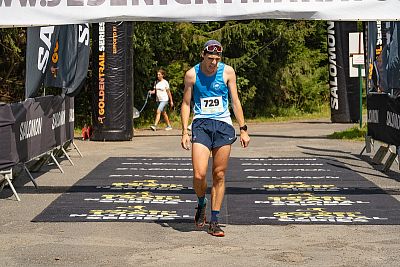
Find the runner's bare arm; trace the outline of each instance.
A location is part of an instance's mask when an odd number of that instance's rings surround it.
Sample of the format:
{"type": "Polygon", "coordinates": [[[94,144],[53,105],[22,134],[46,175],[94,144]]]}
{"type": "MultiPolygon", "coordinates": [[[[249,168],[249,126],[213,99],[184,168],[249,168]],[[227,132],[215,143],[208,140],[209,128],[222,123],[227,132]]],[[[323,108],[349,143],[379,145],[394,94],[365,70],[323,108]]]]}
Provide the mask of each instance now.
{"type": "Polygon", "coordinates": [[[184,90],[183,99],[181,109],[182,136],[181,143],[181,144],[183,148],[189,150],[190,148],[190,137],[189,137],[187,128],[190,115],[190,103],[192,96],[192,91],[195,81],[195,77],[196,77],[194,68],[191,68],[190,70],[186,72],[184,80],[185,87],[184,90]]]}
{"type": "MultiPolygon", "coordinates": [[[[244,126],[245,125],[245,121],[242,106],[238,96],[236,80],[236,75],[234,69],[230,66],[226,65],[224,72],[224,75],[226,78],[227,85],[229,89],[231,97],[233,111],[240,127],[244,126]]],[[[249,135],[248,135],[247,131],[240,130],[240,142],[241,144],[244,148],[248,146],[250,139],[249,135]]]]}

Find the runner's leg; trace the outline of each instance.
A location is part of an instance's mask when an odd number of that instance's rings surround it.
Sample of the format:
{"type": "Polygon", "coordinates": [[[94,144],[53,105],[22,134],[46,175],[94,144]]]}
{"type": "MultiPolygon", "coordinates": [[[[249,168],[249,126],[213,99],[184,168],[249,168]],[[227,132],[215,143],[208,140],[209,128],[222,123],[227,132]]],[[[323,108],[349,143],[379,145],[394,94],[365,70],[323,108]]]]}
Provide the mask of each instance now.
{"type": "Polygon", "coordinates": [[[219,211],[221,207],[223,201],[225,190],[225,173],[228,166],[229,158],[231,149],[231,145],[224,145],[226,146],[219,147],[212,150],[213,156],[213,168],[212,166],[213,183],[211,191],[211,206],[212,210],[219,211]]]}
{"type": "Polygon", "coordinates": [[[193,176],[193,185],[197,196],[200,197],[204,196],[206,193],[207,185],[206,176],[208,165],[209,156],[210,152],[208,148],[202,144],[198,143],[193,143],[192,148],[192,154],[193,176]]]}
{"type": "Polygon", "coordinates": [[[204,226],[206,222],[206,213],[207,201],[206,197],[207,183],[206,176],[208,164],[208,160],[210,153],[208,148],[202,144],[198,143],[194,143],[192,146],[192,154],[193,174],[194,172],[193,179],[193,183],[196,194],[198,198],[198,205],[196,209],[195,219],[195,223],[196,227],[200,228],[204,226]]]}

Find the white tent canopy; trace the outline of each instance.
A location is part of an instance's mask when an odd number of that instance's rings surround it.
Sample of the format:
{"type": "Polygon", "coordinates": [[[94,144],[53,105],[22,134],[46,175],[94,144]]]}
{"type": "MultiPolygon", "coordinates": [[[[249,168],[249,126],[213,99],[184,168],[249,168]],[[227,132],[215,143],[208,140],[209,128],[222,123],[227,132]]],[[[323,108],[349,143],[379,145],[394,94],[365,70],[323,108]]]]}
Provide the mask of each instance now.
{"type": "Polygon", "coordinates": [[[400,19],[400,0],[0,0],[0,27],[6,27],[44,25],[74,24],[107,21],[191,21],[195,22],[254,19],[289,19],[349,21],[359,20],[366,21],[380,20],[385,21],[394,21],[400,19]]]}

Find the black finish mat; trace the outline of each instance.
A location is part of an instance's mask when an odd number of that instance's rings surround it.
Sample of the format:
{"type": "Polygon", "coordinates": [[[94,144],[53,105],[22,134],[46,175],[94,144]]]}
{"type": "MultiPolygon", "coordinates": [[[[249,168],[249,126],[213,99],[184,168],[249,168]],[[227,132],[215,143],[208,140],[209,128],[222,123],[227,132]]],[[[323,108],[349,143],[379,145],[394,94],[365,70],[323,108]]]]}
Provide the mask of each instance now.
{"type": "MultiPolygon", "coordinates": [[[[311,158],[231,158],[229,169],[226,176],[226,193],[220,216],[222,223],[250,225],[273,224],[400,224],[400,203],[374,184],[342,164],[332,160],[311,158]]],[[[58,198],[32,221],[37,222],[88,222],[92,221],[137,222],[193,222],[197,198],[192,187],[192,166],[190,158],[109,158],[58,198]]],[[[210,174],[207,183],[211,185],[210,174]]],[[[209,190],[206,196],[210,199],[209,190]]]]}

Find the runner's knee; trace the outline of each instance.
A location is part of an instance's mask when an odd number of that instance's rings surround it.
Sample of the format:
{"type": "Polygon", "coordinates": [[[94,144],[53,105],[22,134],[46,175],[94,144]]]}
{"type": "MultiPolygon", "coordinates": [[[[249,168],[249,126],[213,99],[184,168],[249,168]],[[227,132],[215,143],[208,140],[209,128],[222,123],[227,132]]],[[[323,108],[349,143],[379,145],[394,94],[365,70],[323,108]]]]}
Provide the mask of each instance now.
{"type": "Polygon", "coordinates": [[[213,172],[213,184],[215,184],[224,183],[225,179],[225,171],[221,170],[217,170],[213,172]]]}
{"type": "Polygon", "coordinates": [[[194,173],[193,179],[194,177],[194,180],[202,181],[206,179],[206,172],[202,172],[196,171],[194,173]]]}

